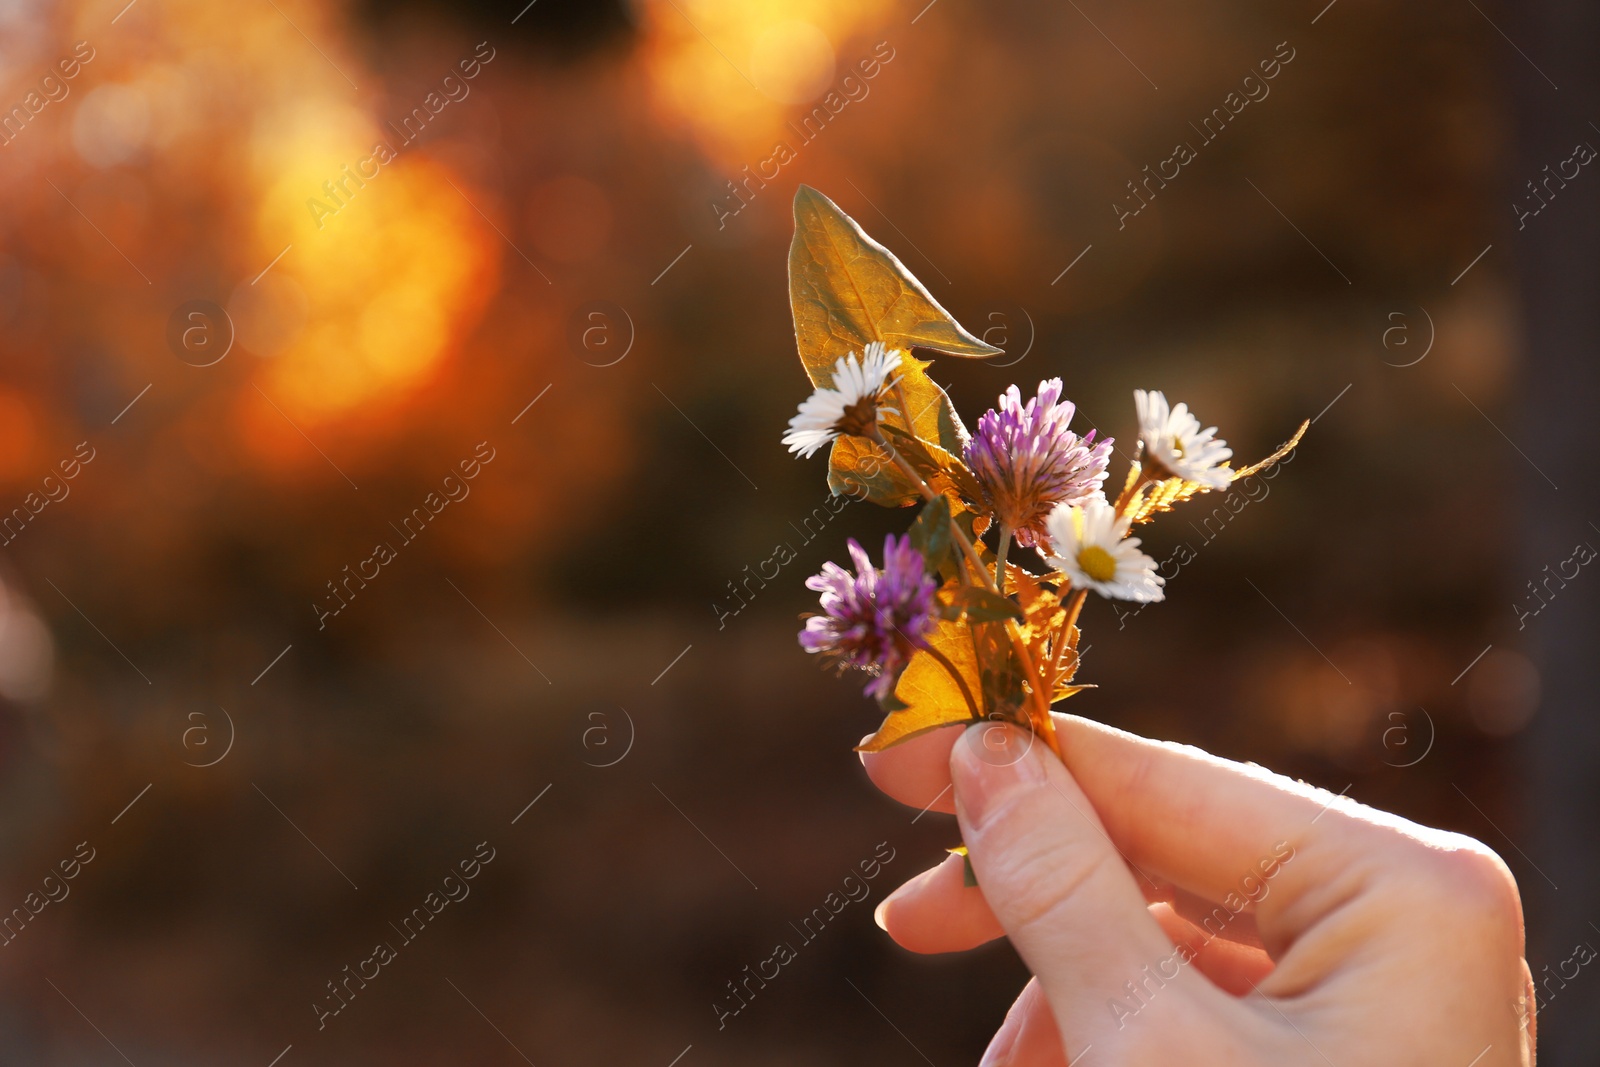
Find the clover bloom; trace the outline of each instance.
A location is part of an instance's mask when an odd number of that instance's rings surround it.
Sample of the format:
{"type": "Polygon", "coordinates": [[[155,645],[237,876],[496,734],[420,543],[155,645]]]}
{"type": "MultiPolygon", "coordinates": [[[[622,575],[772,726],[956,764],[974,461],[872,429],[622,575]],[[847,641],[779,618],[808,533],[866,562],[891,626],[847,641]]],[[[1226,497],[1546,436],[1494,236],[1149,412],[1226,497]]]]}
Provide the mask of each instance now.
{"type": "Polygon", "coordinates": [[[921,552],[912,546],[909,536],[887,536],[882,570],[872,566],[867,552],[852,538],[846,544],[857,573],[853,573],[829,561],[820,573],[806,580],[807,587],[820,593],[821,613],[809,617],[798,639],[807,652],[823,654],[841,668],[863,669],[876,676],[866,688],[867,695],[880,699],[891,694],[900,673],[916,649],[926,647],[928,634],[936,627],[941,609],[936,597],[938,577],[927,572],[921,552]]]}
{"type": "Polygon", "coordinates": [[[1054,377],[1039,384],[1037,396],[1024,403],[1015,384],[999,397],[998,407],[983,414],[963,458],[974,473],[998,521],[1013,532],[1018,544],[1030,548],[1046,541],[1045,518],[1059,504],[1082,504],[1102,497],[1113,440],[1096,441],[1093,429],[1082,438],[1067,428],[1076,406],[1061,399],[1062,380],[1054,377]]]}

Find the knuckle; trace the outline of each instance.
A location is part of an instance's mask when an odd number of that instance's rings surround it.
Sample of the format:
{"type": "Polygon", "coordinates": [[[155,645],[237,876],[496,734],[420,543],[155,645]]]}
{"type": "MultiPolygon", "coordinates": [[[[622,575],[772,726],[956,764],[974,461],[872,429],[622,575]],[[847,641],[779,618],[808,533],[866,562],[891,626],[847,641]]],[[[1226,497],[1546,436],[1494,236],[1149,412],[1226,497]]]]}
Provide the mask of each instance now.
{"type": "Polygon", "coordinates": [[[1081,843],[1073,847],[1057,847],[1044,854],[1017,858],[1024,861],[1014,869],[1016,892],[1006,909],[1013,933],[1054,925],[1076,910],[1112,857],[1108,851],[1081,843]]]}
{"type": "Polygon", "coordinates": [[[1514,877],[1503,859],[1491,849],[1476,841],[1471,841],[1469,846],[1452,854],[1452,864],[1456,869],[1457,879],[1466,895],[1486,909],[1504,913],[1521,914],[1520,894],[1514,877]]]}
{"type": "Polygon", "coordinates": [[[1434,904],[1482,929],[1500,931],[1510,927],[1520,931],[1522,919],[1520,894],[1514,876],[1499,855],[1480,841],[1460,835],[1450,835],[1428,850],[1423,889],[1434,904]]]}

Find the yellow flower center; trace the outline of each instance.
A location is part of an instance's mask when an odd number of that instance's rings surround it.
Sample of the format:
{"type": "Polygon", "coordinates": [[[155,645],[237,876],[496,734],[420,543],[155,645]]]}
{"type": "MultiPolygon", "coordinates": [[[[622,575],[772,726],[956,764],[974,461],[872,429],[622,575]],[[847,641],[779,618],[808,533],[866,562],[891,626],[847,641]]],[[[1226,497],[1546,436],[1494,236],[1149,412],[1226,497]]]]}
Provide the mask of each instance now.
{"type": "Polygon", "coordinates": [[[1092,579],[1098,582],[1107,582],[1113,579],[1116,569],[1116,562],[1112,555],[1100,546],[1092,545],[1081,550],[1077,557],[1078,566],[1092,579]]]}

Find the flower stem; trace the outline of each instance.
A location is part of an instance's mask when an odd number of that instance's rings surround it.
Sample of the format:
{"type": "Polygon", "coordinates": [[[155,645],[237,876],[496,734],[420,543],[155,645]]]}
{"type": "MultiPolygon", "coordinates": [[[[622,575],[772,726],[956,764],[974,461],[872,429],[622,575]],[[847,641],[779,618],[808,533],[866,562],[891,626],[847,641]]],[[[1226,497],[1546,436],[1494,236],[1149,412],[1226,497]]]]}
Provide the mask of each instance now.
{"type": "Polygon", "coordinates": [[[1049,683],[1053,690],[1056,680],[1060,677],[1062,660],[1066,651],[1069,635],[1080,614],[1088,593],[1088,589],[1078,589],[1074,594],[1066,610],[1066,614],[1055,636],[1049,673],[1049,683]]]}
{"type": "Polygon", "coordinates": [[[916,437],[916,431],[913,425],[913,417],[909,407],[909,400],[904,389],[903,376],[896,376],[893,387],[896,399],[900,406],[900,417],[908,433],[916,437]]]}
{"type": "MultiPolygon", "coordinates": [[[[900,455],[880,430],[873,426],[872,438],[913,482],[928,502],[939,496],[926,482],[915,468],[900,455]]],[[[970,540],[952,517],[950,524],[952,536],[984,585],[994,592],[995,586],[970,540]]]]}
{"type": "Polygon", "coordinates": [[[996,566],[995,571],[997,590],[1001,596],[1005,595],[1006,578],[1005,565],[1011,542],[1012,531],[1006,524],[1001,523],[999,529],[999,535],[996,556],[996,566]]]}
{"type": "MultiPolygon", "coordinates": [[[[1007,636],[1025,674],[1034,708],[1029,720],[1035,730],[1043,734],[1052,752],[1061,755],[1049,714],[1048,695],[1044,692],[1038,669],[1028,651],[1014,620],[1006,619],[1004,625],[1007,636]]],[[[932,501],[937,495],[916,470],[892,446],[882,432],[875,425],[871,431],[871,437],[915,484],[927,500],[932,501]]],[[[967,560],[985,587],[998,595],[999,591],[987,568],[982,562],[972,543],[952,518],[950,524],[953,538],[960,546],[967,560]]]]}
{"type": "MultiPolygon", "coordinates": [[[[1060,678],[1062,661],[1067,650],[1068,637],[1080,614],[1089,590],[1081,589],[1076,591],[1067,608],[1065,617],[1054,638],[1050,665],[1045,679],[1052,692],[1045,694],[1045,707],[1039,722],[1035,726],[1035,731],[1045,736],[1047,743],[1055,754],[1064,761],[1064,756],[1059,746],[1059,740],[1049,708],[1056,681],[1060,678]]],[[[1072,655],[1077,655],[1075,648],[1072,655]]]]}

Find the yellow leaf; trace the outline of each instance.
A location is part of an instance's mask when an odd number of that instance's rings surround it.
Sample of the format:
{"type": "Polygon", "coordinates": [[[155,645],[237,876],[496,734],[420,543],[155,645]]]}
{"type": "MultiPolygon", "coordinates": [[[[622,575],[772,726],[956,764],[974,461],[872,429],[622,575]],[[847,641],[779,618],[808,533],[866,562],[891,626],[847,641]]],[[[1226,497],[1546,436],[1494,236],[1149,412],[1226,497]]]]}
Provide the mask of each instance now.
{"type": "Polygon", "coordinates": [[[1237,471],[1234,475],[1235,480],[1257,473],[1275,464],[1281,460],[1298,445],[1310,426],[1310,420],[1304,420],[1292,437],[1269,456],[1257,463],[1237,471]]]}
{"type": "Polygon", "coordinates": [[[900,457],[918,471],[931,488],[950,495],[954,503],[968,501],[975,505],[982,505],[983,491],[976,477],[961,457],[930,441],[917,437],[889,422],[884,429],[890,445],[900,457]]]}
{"type": "Polygon", "coordinates": [[[830,456],[829,487],[835,495],[848,495],[887,507],[907,506],[922,499],[919,489],[880,447],[869,439],[851,436],[841,436],[835,440],[830,456]]]}
{"type": "MultiPolygon", "coordinates": [[[[922,502],[919,488],[882,447],[863,437],[841,437],[835,442],[830,465],[829,484],[834,493],[852,495],[886,507],[898,507],[922,502]]],[[[888,424],[885,435],[896,456],[916,470],[931,489],[948,497],[954,512],[971,511],[973,501],[981,502],[982,492],[975,477],[959,456],[932,442],[910,434],[901,428],[888,424]]]]}
{"type": "Polygon", "coordinates": [[[929,641],[938,656],[922,649],[915,653],[896,686],[895,697],[907,706],[889,714],[872,737],[857,747],[857,751],[876,752],[932,729],[954,723],[976,721],[981,715],[981,707],[975,715],[973,705],[980,691],[980,672],[970,632],[965,624],[951,620],[941,622],[929,641]]]}
{"type": "Polygon", "coordinates": [[[1079,663],[1077,649],[1081,631],[1075,624],[1068,628],[1057,671],[1049,677],[1051,666],[1056,663],[1056,640],[1067,617],[1067,605],[1062,601],[1064,576],[1059,571],[1037,576],[1012,563],[1007,563],[1008,587],[1013,590],[1024,613],[1024,620],[1018,629],[1033,659],[1045,675],[1043,682],[1053,704],[1093,685],[1071,685],[1079,663]],[[1052,588],[1045,583],[1053,583],[1059,588],[1052,588]]]}
{"type": "MultiPolygon", "coordinates": [[[[925,372],[929,364],[909,352],[914,345],[952,355],[982,358],[1002,353],[962,328],[892,253],[870,237],[826,196],[804,184],[797,191],[794,203],[795,232],[789,258],[790,295],[799,355],[811,384],[831,386],[835,361],[850,352],[860,353],[874,340],[904,351],[893,396],[900,424],[919,437],[959,456],[969,436],[947,395],[925,372]]],[[[837,493],[869,456],[887,463],[887,458],[871,443],[836,440],[830,459],[830,483],[837,493]]],[[[911,502],[912,498],[900,490],[903,477],[874,469],[855,479],[867,488],[867,499],[890,507],[911,502]]]]}
{"type": "Polygon", "coordinates": [[[957,356],[990,357],[1003,351],[983,342],[961,327],[892,253],[871,238],[830,199],[810,186],[799,186],[793,205],[796,228],[789,259],[791,301],[800,356],[814,384],[829,373],[834,362],[848,351],[860,351],[868,343],[881,340],[892,349],[919,346],[957,356]]]}
{"type": "Polygon", "coordinates": [[[1036,648],[1043,648],[1042,642],[1059,627],[1064,618],[1065,611],[1058,592],[1045,585],[1046,580],[1059,583],[1063,577],[1057,571],[1045,576],[1035,575],[1014,563],[1007,562],[1007,587],[1015,596],[1024,616],[1020,631],[1024,641],[1029,645],[1030,653],[1037,655],[1036,648]]]}
{"type": "MultiPolygon", "coordinates": [[[[964,451],[969,435],[946,394],[926,373],[927,363],[908,354],[904,355],[897,371],[899,381],[891,394],[893,406],[901,417],[889,416],[886,422],[911,426],[910,433],[928,445],[940,448],[944,455],[959,455],[964,451]]],[[[866,438],[842,436],[835,440],[830,456],[829,484],[837,494],[853,481],[867,487],[866,500],[885,506],[902,506],[919,498],[909,478],[898,470],[894,460],[877,445],[866,438]]]]}
{"type": "MultiPolygon", "coordinates": [[[[1125,513],[1133,525],[1145,522],[1202,492],[1210,491],[1208,486],[1178,478],[1170,478],[1148,484],[1141,488],[1130,503],[1125,513]]],[[[1129,484],[1133,484],[1140,471],[1140,465],[1136,461],[1130,469],[1129,484]]]]}
{"type": "MultiPolygon", "coordinates": [[[[1189,499],[1198,493],[1211,491],[1209,487],[1179,478],[1170,478],[1144,486],[1129,504],[1124,514],[1136,524],[1148,521],[1157,514],[1172,510],[1173,506],[1189,499]]],[[[1258,473],[1277,463],[1297,446],[1310,426],[1309,420],[1302,422],[1292,437],[1269,456],[1256,463],[1231,473],[1230,482],[1258,473]]],[[[1141,468],[1136,461],[1130,468],[1125,490],[1136,484],[1141,468]]]]}

